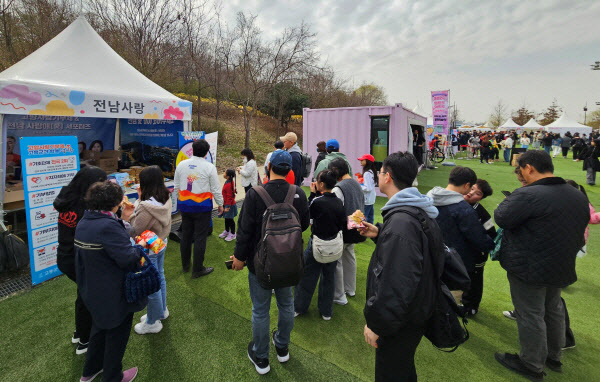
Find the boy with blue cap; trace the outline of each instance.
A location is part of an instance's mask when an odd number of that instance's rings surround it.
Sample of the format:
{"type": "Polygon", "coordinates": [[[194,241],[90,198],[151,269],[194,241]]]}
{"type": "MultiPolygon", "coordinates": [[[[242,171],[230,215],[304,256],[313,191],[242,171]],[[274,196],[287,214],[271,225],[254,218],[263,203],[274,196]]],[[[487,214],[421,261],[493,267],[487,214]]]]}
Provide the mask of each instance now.
{"type": "Polygon", "coordinates": [[[350,164],[347,158],[344,154],[339,152],[340,146],[339,142],[335,139],[329,139],[326,143],[327,155],[324,159],[319,162],[318,165],[313,174],[314,178],[322,171],[328,168],[329,163],[333,160],[337,158],[341,158],[347,162],[349,167],[350,174],[353,174],[352,169],[350,164]]]}
{"type": "MultiPolygon", "coordinates": [[[[248,357],[254,365],[257,372],[262,375],[270,371],[269,360],[270,332],[270,304],[273,290],[263,288],[259,283],[256,276],[254,266],[254,257],[261,235],[263,215],[267,207],[257,191],[253,188],[247,192],[238,222],[238,228],[236,246],[234,251],[232,269],[239,271],[246,265],[248,269],[249,290],[252,301],[252,325],[253,339],[248,346],[248,357]]],[[[275,203],[283,203],[291,186],[296,188],[293,205],[299,215],[302,231],[306,230],[309,226],[309,214],[308,203],[304,191],[298,186],[289,184],[285,179],[292,167],[292,157],[287,151],[277,150],[272,153],[268,167],[270,175],[270,181],[262,186],[275,203]]],[[[294,322],[294,300],[291,287],[274,289],[278,308],[278,329],[274,331],[272,341],[275,346],[279,362],[285,362],[289,360],[288,346],[294,322]]]]}

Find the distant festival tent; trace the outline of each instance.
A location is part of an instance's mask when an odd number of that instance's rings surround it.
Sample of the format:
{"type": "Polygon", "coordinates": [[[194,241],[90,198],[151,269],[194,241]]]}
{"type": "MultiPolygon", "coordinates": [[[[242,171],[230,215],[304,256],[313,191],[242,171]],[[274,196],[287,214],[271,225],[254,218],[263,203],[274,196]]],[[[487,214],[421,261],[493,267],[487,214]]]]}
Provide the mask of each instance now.
{"type": "Polygon", "coordinates": [[[539,130],[545,128],[539,124],[534,118],[531,118],[527,123],[520,128],[520,129],[533,130],[539,130]]]}
{"type": "Polygon", "coordinates": [[[512,119],[513,118],[509,118],[505,123],[498,127],[498,131],[502,131],[515,130],[522,127],[522,126],[515,123],[512,119]]]}
{"type": "Polygon", "coordinates": [[[583,134],[590,134],[592,131],[592,127],[581,124],[571,119],[564,112],[563,115],[551,124],[545,126],[544,129],[549,132],[554,133],[564,134],[568,131],[572,134],[576,133],[583,134]]]}

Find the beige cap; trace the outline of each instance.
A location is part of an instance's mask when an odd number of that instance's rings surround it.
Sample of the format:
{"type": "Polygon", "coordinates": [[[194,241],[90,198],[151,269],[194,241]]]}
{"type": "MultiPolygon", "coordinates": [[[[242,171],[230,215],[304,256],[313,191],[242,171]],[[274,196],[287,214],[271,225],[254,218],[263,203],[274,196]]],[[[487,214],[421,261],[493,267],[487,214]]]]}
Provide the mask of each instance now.
{"type": "Polygon", "coordinates": [[[297,142],[297,136],[296,134],[292,132],[289,132],[285,134],[285,136],[280,137],[280,140],[283,142],[288,141],[295,142],[293,143],[297,142]]]}

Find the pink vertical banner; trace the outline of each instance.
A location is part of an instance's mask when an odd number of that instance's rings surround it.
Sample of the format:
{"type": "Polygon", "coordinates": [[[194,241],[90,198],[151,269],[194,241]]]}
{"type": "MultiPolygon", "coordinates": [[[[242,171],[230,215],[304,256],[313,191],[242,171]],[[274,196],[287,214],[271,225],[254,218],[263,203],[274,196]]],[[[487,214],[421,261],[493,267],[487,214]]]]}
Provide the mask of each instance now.
{"type": "Polygon", "coordinates": [[[433,127],[433,133],[447,135],[448,133],[448,118],[449,90],[445,90],[441,91],[432,91],[431,94],[432,105],[433,127]]]}

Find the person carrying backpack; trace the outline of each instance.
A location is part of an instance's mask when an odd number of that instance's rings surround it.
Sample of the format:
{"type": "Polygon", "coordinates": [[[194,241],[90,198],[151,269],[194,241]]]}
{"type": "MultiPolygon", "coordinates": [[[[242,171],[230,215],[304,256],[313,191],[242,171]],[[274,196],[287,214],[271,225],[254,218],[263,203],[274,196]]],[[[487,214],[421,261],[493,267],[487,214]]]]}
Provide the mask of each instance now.
{"type": "Polygon", "coordinates": [[[284,179],[292,167],[292,159],[289,153],[281,150],[276,150],[271,156],[269,165],[270,181],[262,187],[254,187],[247,192],[238,220],[238,229],[232,267],[233,270],[241,271],[245,264],[248,268],[249,291],[252,301],[252,329],[253,337],[248,346],[248,356],[259,374],[269,373],[270,321],[270,306],[273,288],[275,293],[278,309],[278,329],[274,331],[272,341],[274,342],[279,362],[285,362],[289,360],[288,346],[294,322],[294,305],[292,287],[299,282],[302,270],[302,244],[301,233],[309,227],[309,210],[305,193],[300,187],[288,184],[284,179]],[[276,280],[278,285],[269,285],[266,280],[276,280]],[[265,261],[264,255],[269,256],[269,261],[265,261]],[[265,198],[271,202],[268,208],[265,198]],[[262,190],[266,191],[266,195],[262,195],[262,190]],[[281,229],[287,226],[292,229],[281,229]]]}
{"type": "Polygon", "coordinates": [[[376,348],[375,365],[375,381],[418,381],[414,361],[415,352],[426,330],[425,325],[433,315],[438,291],[438,280],[439,268],[444,261],[441,257],[442,239],[441,232],[435,221],[439,211],[433,205],[432,198],[421,194],[416,188],[411,186],[418,172],[418,163],[415,157],[407,152],[390,154],[384,161],[379,176],[379,186],[382,193],[386,194],[389,200],[382,209],[383,224],[379,223],[375,226],[365,222],[366,228],[360,229],[363,236],[372,238],[375,242],[376,246],[369,265],[367,277],[367,299],[364,311],[366,322],[364,329],[365,342],[376,348]],[[431,229],[432,241],[434,248],[430,248],[430,242],[419,220],[409,214],[406,210],[416,212],[422,215],[431,229]]]}

